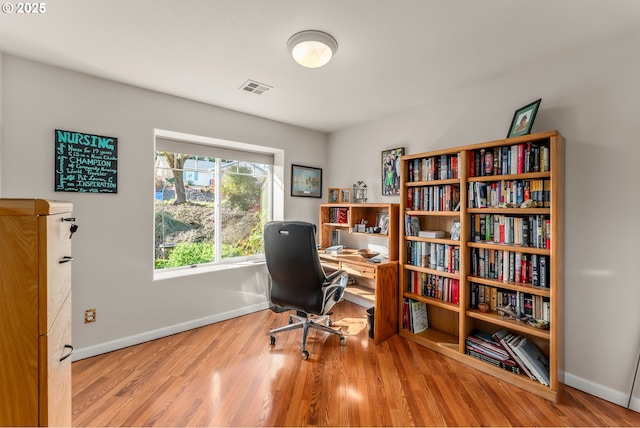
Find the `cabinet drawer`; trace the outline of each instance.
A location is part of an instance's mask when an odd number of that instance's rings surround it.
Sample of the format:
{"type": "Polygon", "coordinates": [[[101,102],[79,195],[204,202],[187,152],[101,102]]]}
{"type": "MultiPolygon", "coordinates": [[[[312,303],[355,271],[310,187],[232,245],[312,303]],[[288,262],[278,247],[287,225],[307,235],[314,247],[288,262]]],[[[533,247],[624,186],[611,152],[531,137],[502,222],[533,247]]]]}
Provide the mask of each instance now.
{"type": "Polygon", "coordinates": [[[71,426],[72,401],[71,380],[71,357],[60,359],[71,354],[71,293],[65,300],[48,334],[40,336],[39,353],[40,364],[39,368],[40,372],[39,393],[40,397],[39,422],[41,426],[71,426]]]}
{"type": "Polygon", "coordinates": [[[39,301],[40,319],[39,334],[46,334],[51,328],[52,324],[71,289],[71,271],[72,267],[71,256],[70,222],[61,220],[71,214],[45,216],[40,217],[40,232],[39,265],[40,272],[39,285],[39,301]]]}
{"type": "Polygon", "coordinates": [[[375,279],[376,268],[372,267],[365,266],[349,263],[342,262],[342,269],[346,272],[351,275],[364,277],[366,278],[375,279]]]}

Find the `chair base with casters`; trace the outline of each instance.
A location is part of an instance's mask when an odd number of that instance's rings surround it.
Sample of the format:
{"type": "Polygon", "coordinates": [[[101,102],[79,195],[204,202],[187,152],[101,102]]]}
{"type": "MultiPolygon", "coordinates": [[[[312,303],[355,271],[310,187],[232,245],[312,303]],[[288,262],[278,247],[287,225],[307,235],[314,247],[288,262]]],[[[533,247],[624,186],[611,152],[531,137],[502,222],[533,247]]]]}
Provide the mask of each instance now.
{"type": "Polygon", "coordinates": [[[347,338],[341,331],[331,328],[331,321],[329,317],[332,314],[318,315],[311,315],[299,312],[296,314],[289,314],[289,324],[287,325],[270,330],[270,344],[275,346],[276,340],[275,334],[291,330],[302,329],[301,349],[302,359],[307,360],[310,355],[306,348],[306,342],[309,330],[313,329],[337,335],[339,336],[341,345],[345,347],[347,338]],[[326,324],[321,324],[323,322],[326,324]]]}

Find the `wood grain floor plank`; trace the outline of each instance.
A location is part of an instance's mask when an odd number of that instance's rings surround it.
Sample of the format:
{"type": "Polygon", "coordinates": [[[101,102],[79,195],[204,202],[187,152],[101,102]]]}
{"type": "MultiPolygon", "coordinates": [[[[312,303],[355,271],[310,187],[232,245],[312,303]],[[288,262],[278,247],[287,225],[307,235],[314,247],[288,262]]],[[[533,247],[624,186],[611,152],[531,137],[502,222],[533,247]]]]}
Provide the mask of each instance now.
{"type": "Polygon", "coordinates": [[[347,346],[341,346],[337,336],[311,331],[308,339],[309,361],[302,361],[300,354],[300,331],[278,334],[276,346],[269,346],[268,329],[287,324],[287,315],[263,311],[76,362],[72,364],[74,426],[253,426],[592,426],[640,426],[640,414],[568,387],[562,392],[559,404],[554,404],[397,336],[377,345],[368,337],[365,308],[343,301],[334,307],[334,327],[343,329],[347,336],[347,346]]]}

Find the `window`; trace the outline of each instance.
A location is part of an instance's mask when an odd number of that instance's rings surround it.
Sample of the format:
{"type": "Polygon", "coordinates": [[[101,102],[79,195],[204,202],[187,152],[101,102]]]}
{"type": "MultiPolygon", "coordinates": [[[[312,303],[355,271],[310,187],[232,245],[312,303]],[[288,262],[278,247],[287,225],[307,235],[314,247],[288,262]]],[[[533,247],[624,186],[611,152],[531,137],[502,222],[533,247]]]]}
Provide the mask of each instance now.
{"type": "Polygon", "coordinates": [[[263,226],[272,216],[273,155],[266,153],[256,153],[216,146],[160,138],[156,138],[154,206],[155,222],[155,270],[172,268],[191,267],[211,263],[240,261],[263,256],[263,226]]]}

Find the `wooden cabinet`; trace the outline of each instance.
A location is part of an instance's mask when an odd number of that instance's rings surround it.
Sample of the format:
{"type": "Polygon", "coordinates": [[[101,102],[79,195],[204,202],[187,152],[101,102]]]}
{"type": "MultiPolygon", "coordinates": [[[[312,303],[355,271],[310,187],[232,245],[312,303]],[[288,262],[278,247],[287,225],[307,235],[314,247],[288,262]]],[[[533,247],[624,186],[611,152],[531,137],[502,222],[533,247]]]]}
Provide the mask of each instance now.
{"type": "Polygon", "coordinates": [[[0,294],[0,397],[0,426],[71,426],[71,358],[71,289],[71,220],[72,203],[33,199],[0,199],[0,294]]]}
{"type": "Polygon", "coordinates": [[[319,243],[321,248],[320,257],[324,268],[329,271],[339,269],[344,270],[355,282],[347,287],[345,298],[360,305],[374,308],[374,330],[373,339],[375,343],[380,343],[398,333],[398,297],[397,288],[398,280],[399,204],[380,204],[324,204],[320,205],[319,243]],[[366,247],[366,242],[388,248],[388,258],[379,263],[372,263],[357,253],[357,249],[366,247]],[[358,248],[348,248],[338,255],[323,254],[323,249],[335,244],[344,242],[345,237],[359,244],[358,248]],[[376,227],[380,223],[387,227],[385,234],[353,231],[355,226],[364,223],[369,227],[376,227]]]}
{"type": "Polygon", "coordinates": [[[400,284],[399,317],[404,315],[404,298],[427,303],[429,329],[414,335],[402,322],[399,335],[557,403],[560,391],[563,357],[562,317],[563,301],[564,212],[563,207],[564,171],[564,137],[554,131],[431,152],[402,156],[401,212],[404,217],[400,248],[400,284]],[[516,374],[465,354],[467,336],[477,330],[492,334],[502,328],[524,337],[535,345],[548,360],[549,386],[531,379],[524,374],[516,374]],[[525,313],[536,319],[546,319],[547,329],[536,328],[523,320],[518,320],[499,314],[506,306],[518,315],[525,313]],[[414,229],[445,231],[444,237],[434,238],[414,236],[414,229]],[[449,233],[454,222],[459,222],[460,240],[452,239],[449,233]],[[479,300],[486,300],[488,312],[480,311],[479,300]],[[443,261],[437,250],[444,251],[443,261]]]}

